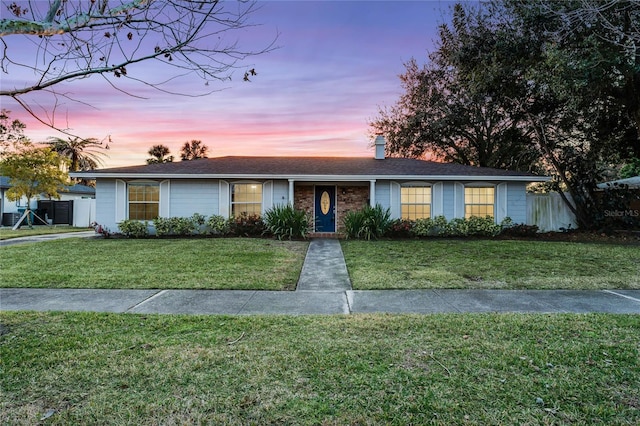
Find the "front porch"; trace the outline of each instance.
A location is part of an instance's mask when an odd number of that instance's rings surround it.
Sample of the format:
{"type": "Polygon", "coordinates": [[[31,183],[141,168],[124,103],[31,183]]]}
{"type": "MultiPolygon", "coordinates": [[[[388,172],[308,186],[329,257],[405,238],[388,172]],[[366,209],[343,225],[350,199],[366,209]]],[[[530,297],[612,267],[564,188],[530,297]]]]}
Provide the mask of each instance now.
{"type": "Polygon", "coordinates": [[[358,211],[371,202],[371,184],[367,182],[334,183],[326,182],[317,183],[313,182],[295,182],[293,192],[294,208],[304,211],[316,220],[313,231],[308,235],[312,238],[343,238],[344,225],[343,221],[346,214],[352,211],[358,211]]]}

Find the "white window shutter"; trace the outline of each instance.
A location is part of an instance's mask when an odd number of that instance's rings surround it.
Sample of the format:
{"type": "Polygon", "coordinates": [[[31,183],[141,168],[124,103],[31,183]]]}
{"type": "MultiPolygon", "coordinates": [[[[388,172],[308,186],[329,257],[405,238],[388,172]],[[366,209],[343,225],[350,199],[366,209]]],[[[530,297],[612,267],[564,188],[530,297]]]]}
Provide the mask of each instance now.
{"type": "Polygon", "coordinates": [[[226,218],[230,217],[230,202],[231,204],[230,195],[230,186],[228,182],[223,180],[219,180],[219,210],[218,214],[226,218]]]}
{"type": "Polygon", "coordinates": [[[432,185],[432,200],[431,217],[435,217],[444,215],[444,208],[443,199],[444,195],[443,190],[443,182],[438,182],[432,185]]]}
{"type": "Polygon", "coordinates": [[[507,215],[508,210],[507,207],[507,191],[508,187],[506,182],[497,185],[496,190],[496,212],[495,217],[496,223],[500,224],[507,215]]]}
{"type": "Polygon", "coordinates": [[[269,210],[273,207],[273,181],[266,181],[262,186],[262,214],[269,210]]]}
{"type": "Polygon", "coordinates": [[[465,190],[464,184],[456,182],[454,186],[454,218],[465,218],[465,202],[464,198],[465,190]]]}
{"type": "Polygon", "coordinates": [[[390,182],[390,210],[392,219],[397,219],[401,217],[401,202],[400,198],[401,188],[400,184],[396,182],[390,182]]]}
{"type": "Polygon", "coordinates": [[[165,218],[170,218],[170,180],[165,180],[160,183],[159,188],[160,193],[159,202],[159,216],[165,218]]]}
{"type": "Polygon", "coordinates": [[[115,180],[115,222],[119,223],[123,221],[127,218],[128,204],[127,189],[127,185],[125,181],[121,180],[115,180]]]}

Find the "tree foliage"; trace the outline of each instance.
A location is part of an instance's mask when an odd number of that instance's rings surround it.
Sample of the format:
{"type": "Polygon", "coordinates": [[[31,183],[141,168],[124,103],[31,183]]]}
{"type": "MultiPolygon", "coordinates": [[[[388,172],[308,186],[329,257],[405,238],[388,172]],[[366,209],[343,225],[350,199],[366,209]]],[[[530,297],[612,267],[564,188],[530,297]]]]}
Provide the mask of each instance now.
{"type": "Polygon", "coordinates": [[[181,160],[186,161],[198,159],[203,158],[207,158],[208,147],[199,140],[192,140],[184,143],[181,149],[181,160]]]}
{"type": "MultiPolygon", "coordinates": [[[[27,144],[16,150],[4,153],[0,162],[0,174],[9,177],[10,187],[5,194],[9,200],[16,201],[24,197],[27,199],[27,206],[31,206],[31,200],[35,198],[40,194],[59,199],[59,192],[64,190],[68,180],[68,174],[60,169],[60,164],[66,160],[50,149],[45,147],[36,147],[31,144],[27,144]]],[[[31,226],[31,218],[29,214],[27,218],[29,226],[31,226]]]]}
{"type": "Polygon", "coordinates": [[[102,163],[102,159],[105,155],[104,150],[109,149],[109,145],[94,138],[81,139],[77,137],[64,139],[56,137],[50,137],[46,142],[54,152],[56,152],[69,160],[69,171],[73,172],[93,170],[99,167],[102,163]]]}
{"type": "Polygon", "coordinates": [[[24,132],[26,125],[17,119],[10,120],[10,111],[3,108],[0,111],[0,154],[13,149],[28,142],[28,138],[24,134],[24,132]]]}
{"type": "Polygon", "coordinates": [[[640,150],[640,50],[636,20],[640,10],[640,2],[612,0],[593,14],[594,1],[559,2],[552,0],[496,0],[478,7],[469,4],[455,6],[452,22],[441,26],[438,49],[430,55],[428,64],[421,69],[411,62],[402,78],[405,91],[397,105],[380,113],[380,117],[371,123],[374,130],[386,133],[393,154],[415,156],[431,152],[446,160],[469,164],[520,169],[533,168],[538,165],[554,178],[553,184],[573,211],[581,227],[590,228],[601,226],[603,206],[608,204],[595,190],[604,170],[638,154],[640,150]],[[495,156],[503,150],[512,156],[495,156]],[[504,158],[518,161],[495,161],[504,158]]]}
{"type": "MultiPolygon", "coordinates": [[[[13,2],[6,7],[0,20],[0,42],[3,48],[3,54],[0,64],[4,80],[16,75],[20,80],[31,76],[30,80],[11,87],[4,82],[0,95],[13,98],[30,113],[45,124],[56,127],[52,110],[42,114],[35,108],[47,93],[56,106],[61,98],[73,99],[69,92],[58,88],[62,83],[100,75],[118,90],[128,93],[131,86],[123,83],[126,79],[173,94],[171,84],[178,78],[199,78],[203,84],[201,94],[215,91],[207,87],[210,81],[230,79],[234,70],[243,66],[242,62],[248,57],[272,50],[273,41],[258,49],[241,48],[237,37],[251,26],[249,19],[256,8],[256,3],[251,1],[232,2],[184,0],[150,1],[146,0],[92,1],[74,1],[53,0],[36,2],[13,2]],[[172,73],[154,82],[136,64],[153,61],[172,73]],[[25,55],[25,49],[32,49],[32,54],[25,55]],[[35,102],[28,94],[37,95],[35,102]]],[[[256,75],[254,68],[244,73],[256,75]]]]}
{"type": "Polygon", "coordinates": [[[160,144],[154,145],[148,150],[148,154],[152,157],[146,160],[147,164],[153,164],[173,162],[174,158],[170,153],[170,149],[167,146],[160,144]]]}

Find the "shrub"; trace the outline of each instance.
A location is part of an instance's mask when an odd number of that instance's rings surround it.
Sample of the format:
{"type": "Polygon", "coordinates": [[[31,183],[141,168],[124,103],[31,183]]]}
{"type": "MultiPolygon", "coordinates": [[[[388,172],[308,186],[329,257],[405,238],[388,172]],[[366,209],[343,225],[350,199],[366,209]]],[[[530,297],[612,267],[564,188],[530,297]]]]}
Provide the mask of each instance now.
{"type": "Polygon", "coordinates": [[[217,215],[211,215],[206,222],[207,230],[208,233],[214,235],[226,235],[229,231],[229,220],[224,218],[223,216],[217,215]]]}
{"type": "Polygon", "coordinates": [[[354,212],[348,212],[344,219],[345,230],[347,238],[362,238],[368,240],[380,238],[388,231],[391,225],[390,213],[390,209],[383,209],[381,205],[377,204],[374,208],[366,204],[362,210],[354,212]]]}
{"type": "Polygon", "coordinates": [[[170,235],[171,231],[171,223],[170,218],[164,218],[158,217],[153,220],[155,231],[156,236],[160,237],[161,236],[170,235]]]}
{"type": "Polygon", "coordinates": [[[364,216],[362,211],[350,211],[345,214],[343,221],[345,230],[345,234],[347,238],[352,238],[356,239],[360,237],[360,233],[364,225],[364,216]]]}
{"type": "Polygon", "coordinates": [[[198,229],[199,225],[191,218],[179,217],[171,218],[172,222],[172,230],[175,235],[183,236],[195,234],[198,229]]]}
{"type": "Polygon", "coordinates": [[[265,212],[264,217],[264,222],[265,230],[279,239],[286,238],[290,239],[295,238],[305,238],[308,231],[310,222],[306,212],[294,209],[293,206],[287,204],[283,206],[278,205],[265,212]]]}
{"type": "Polygon", "coordinates": [[[206,216],[202,215],[198,213],[194,213],[191,217],[180,217],[162,218],[158,217],[153,220],[156,234],[158,237],[170,235],[186,236],[200,233],[200,228],[206,223],[206,216]]]}
{"type": "Polygon", "coordinates": [[[148,222],[144,221],[132,220],[128,219],[118,223],[118,227],[121,233],[126,236],[130,238],[141,238],[149,236],[148,229],[148,222]]]}
{"type": "MultiPolygon", "coordinates": [[[[495,223],[493,218],[489,216],[483,217],[485,218],[473,216],[468,219],[462,218],[455,218],[449,221],[443,216],[438,216],[435,218],[426,218],[417,220],[413,230],[414,235],[418,237],[427,237],[431,236],[444,237],[471,236],[495,236],[500,233],[502,226],[495,223]]],[[[506,225],[510,222],[503,221],[506,225]]]]}
{"type": "Polygon", "coordinates": [[[471,216],[467,221],[468,235],[477,236],[494,236],[498,235],[501,231],[503,225],[496,224],[494,220],[491,216],[487,216],[483,218],[476,216],[471,216]]]}
{"type": "Polygon", "coordinates": [[[411,237],[414,233],[414,229],[416,222],[410,220],[404,219],[398,219],[391,221],[387,234],[385,235],[391,238],[407,238],[411,237]]]}
{"type": "Polygon", "coordinates": [[[535,237],[539,229],[537,225],[516,224],[502,230],[501,235],[513,237],[535,237]]]}
{"type": "Polygon", "coordinates": [[[260,236],[266,233],[264,223],[260,216],[256,215],[249,215],[243,214],[240,216],[230,219],[229,226],[230,233],[237,236],[260,236]]]}

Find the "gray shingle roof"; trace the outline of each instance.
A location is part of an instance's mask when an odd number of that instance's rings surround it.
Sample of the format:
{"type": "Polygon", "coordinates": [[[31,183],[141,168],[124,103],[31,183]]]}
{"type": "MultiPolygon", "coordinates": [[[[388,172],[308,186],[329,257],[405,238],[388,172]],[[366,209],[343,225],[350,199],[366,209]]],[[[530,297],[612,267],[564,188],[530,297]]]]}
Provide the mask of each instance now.
{"type": "Polygon", "coordinates": [[[373,179],[387,177],[458,177],[462,176],[496,178],[502,177],[519,178],[524,181],[546,180],[546,178],[527,173],[496,169],[402,158],[389,158],[378,160],[372,158],[342,157],[263,157],[231,156],[167,163],[103,169],[75,174],[72,176],[99,177],[195,177],[249,176],[269,178],[302,177],[314,177],[318,176],[331,177],[369,177],[373,179]]]}
{"type": "MultiPolygon", "coordinates": [[[[65,192],[80,194],[95,195],[95,188],[78,184],[70,186],[65,186],[65,192]]],[[[6,176],[0,176],[0,188],[7,188],[5,189],[11,188],[10,178],[6,176]]]]}

